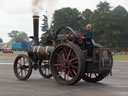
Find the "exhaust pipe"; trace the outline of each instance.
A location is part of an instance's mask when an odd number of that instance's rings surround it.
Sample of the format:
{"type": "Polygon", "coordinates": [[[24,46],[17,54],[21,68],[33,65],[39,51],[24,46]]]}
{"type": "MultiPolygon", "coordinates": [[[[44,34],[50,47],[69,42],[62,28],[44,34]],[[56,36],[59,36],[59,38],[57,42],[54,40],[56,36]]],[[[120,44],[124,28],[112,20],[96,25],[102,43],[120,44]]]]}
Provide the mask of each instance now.
{"type": "Polygon", "coordinates": [[[39,37],[38,39],[39,31],[39,16],[33,16],[33,30],[34,34],[33,32],[34,36],[34,39],[33,37],[34,43],[34,45],[38,45],[39,37]]]}

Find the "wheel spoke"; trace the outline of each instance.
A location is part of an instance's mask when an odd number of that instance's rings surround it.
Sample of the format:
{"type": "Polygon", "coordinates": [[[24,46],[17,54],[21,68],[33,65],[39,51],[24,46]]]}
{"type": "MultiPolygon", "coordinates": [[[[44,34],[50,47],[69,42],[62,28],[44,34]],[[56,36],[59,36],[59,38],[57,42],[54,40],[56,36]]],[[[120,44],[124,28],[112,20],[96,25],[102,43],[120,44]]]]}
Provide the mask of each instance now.
{"type": "Polygon", "coordinates": [[[76,74],[75,70],[72,68],[74,74],[76,74]]]}
{"type": "Polygon", "coordinates": [[[69,80],[69,69],[67,75],[67,80],[69,80]]]}
{"type": "Polygon", "coordinates": [[[19,65],[23,65],[21,63],[17,63],[19,65]]]}
{"type": "Polygon", "coordinates": [[[46,73],[46,67],[45,69],[45,75],[46,73]]]}
{"type": "Polygon", "coordinates": [[[87,73],[87,77],[89,77],[89,73],[87,73]]]}
{"type": "Polygon", "coordinates": [[[72,68],[79,69],[79,67],[72,65],[71,64],[72,68]]]}
{"type": "Polygon", "coordinates": [[[23,70],[21,70],[21,76],[23,79],[23,70]]]}
{"type": "Polygon", "coordinates": [[[66,38],[66,35],[64,30],[63,28],[62,32],[64,36],[63,40],[64,39],[66,38]]]}
{"type": "Polygon", "coordinates": [[[66,81],[66,68],[64,68],[64,78],[66,81]]]}
{"type": "Polygon", "coordinates": [[[59,73],[58,77],[60,77],[65,70],[64,68],[61,72],[62,73],[59,73]]]}
{"type": "Polygon", "coordinates": [[[69,62],[71,62],[76,59],[78,59],[78,57],[74,57],[74,58],[69,60],[69,62]]]}
{"type": "Polygon", "coordinates": [[[23,59],[23,65],[25,65],[25,56],[23,59]]]}
{"type": "Polygon", "coordinates": [[[78,64],[80,62],[78,61],[71,63],[73,65],[74,64],[78,64]]]}
{"type": "Polygon", "coordinates": [[[22,70],[21,69],[20,72],[17,73],[20,74],[22,70]]]}
{"type": "Polygon", "coordinates": [[[74,52],[71,53],[71,58],[69,59],[72,59],[73,55],[74,52]]]}
{"type": "Polygon", "coordinates": [[[48,76],[50,73],[50,71],[48,67],[48,76]]]}
{"type": "Polygon", "coordinates": [[[28,62],[28,60],[26,60],[24,64],[27,64],[28,62]]]}
{"type": "Polygon", "coordinates": [[[67,37],[66,39],[70,37],[72,33],[71,31],[70,33],[67,37]]]}
{"type": "Polygon", "coordinates": [[[97,78],[97,73],[95,73],[94,74],[97,78]]]}
{"type": "Polygon", "coordinates": [[[42,72],[45,71],[45,68],[42,68],[42,72]]]}
{"type": "Polygon", "coordinates": [[[63,68],[64,68],[63,64],[58,70],[59,71],[63,68]]]}
{"type": "Polygon", "coordinates": [[[26,72],[30,71],[26,69],[25,69],[26,72]]]}
{"type": "Polygon", "coordinates": [[[70,69],[69,70],[69,74],[73,77],[74,77],[70,69]]]}
{"type": "Polygon", "coordinates": [[[70,49],[68,55],[67,54],[67,59],[68,61],[72,50],[72,49],[70,49]]]}
{"type": "Polygon", "coordinates": [[[90,73],[89,75],[90,79],[92,77],[92,73],[90,73]]]}
{"type": "Polygon", "coordinates": [[[22,62],[20,57],[20,63],[22,66],[22,62]]]}
{"type": "Polygon", "coordinates": [[[17,63],[19,66],[17,66],[17,69],[20,69],[20,65],[17,63]]]}
{"type": "Polygon", "coordinates": [[[64,49],[63,52],[63,57],[62,55],[63,59],[64,60],[65,60],[64,49]]]}
{"type": "Polygon", "coordinates": [[[54,67],[62,66],[64,64],[54,64],[54,67]]]}
{"type": "Polygon", "coordinates": [[[66,48],[63,49],[66,54],[66,57],[68,53],[67,52],[66,48]]]}
{"type": "Polygon", "coordinates": [[[24,70],[25,74],[26,77],[26,70],[24,70]]]}
{"type": "Polygon", "coordinates": [[[65,60],[62,58],[64,57],[59,54],[55,54],[59,57],[63,60],[65,60]]]}
{"type": "Polygon", "coordinates": [[[61,62],[59,58],[57,58],[57,61],[58,63],[61,62]]]}

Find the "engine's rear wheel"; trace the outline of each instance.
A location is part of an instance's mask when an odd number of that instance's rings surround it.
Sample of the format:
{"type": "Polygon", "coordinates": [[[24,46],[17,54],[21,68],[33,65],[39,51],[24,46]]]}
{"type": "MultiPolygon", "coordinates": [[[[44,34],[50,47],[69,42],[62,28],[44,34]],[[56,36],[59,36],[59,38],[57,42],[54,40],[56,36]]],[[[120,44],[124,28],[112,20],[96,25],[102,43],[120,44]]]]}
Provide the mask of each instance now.
{"type": "Polygon", "coordinates": [[[104,79],[109,73],[85,73],[83,77],[83,81],[84,79],[86,82],[90,82],[95,83],[104,79]]]}
{"type": "Polygon", "coordinates": [[[51,60],[50,61],[52,74],[56,81],[61,84],[67,85],[71,85],[77,83],[81,78],[84,73],[84,55],[81,50],[78,46],[72,43],[64,43],[66,44],[61,44],[57,46],[53,53],[51,57],[51,60]]]}
{"type": "MultiPolygon", "coordinates": [[[[84,73],[83,78],[82,79],[88,82],[96,83],[97,82],[103,80],[106,76],[110,75],[108,74],[112,72],[110,71],[111,72],[101,73],[84,73]]],[[[113,62],[113,58],[111,52],[108,51],[109,63],[111,68],[109,69],[112,70],[113,62]]]]}
{"type": "Polygon", "coordinates": [[[15,60],[14,63],[13,69],[14,69],[15,76],[20,80],[27,80],[30,76],[32,72],[32,64],[30,58],[28,56],[21,54],[22,55],[18,55],[15,60]]]}

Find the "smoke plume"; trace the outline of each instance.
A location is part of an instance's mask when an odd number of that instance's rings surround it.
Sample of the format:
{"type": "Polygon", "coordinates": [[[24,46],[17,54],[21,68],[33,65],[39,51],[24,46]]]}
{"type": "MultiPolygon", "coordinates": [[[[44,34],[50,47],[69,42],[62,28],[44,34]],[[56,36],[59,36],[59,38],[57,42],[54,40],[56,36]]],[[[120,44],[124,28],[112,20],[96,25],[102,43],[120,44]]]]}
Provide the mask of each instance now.
{"type": "Polygon", "coordinates": [[[48,23],[49,27],[50,27],[52,20],[53,15],[56,5],[59,0],[32,0],[32,9],[33,15],[41,15],[39,14],[43,11],[47,11],[47,14],[46,14],[48,17],[48,23]]]}
{"type": "Polygon", "coordinates": [[[44,9],[45,0],[32,0],[32,11],[33,15],[39,15],[44,9]]]}

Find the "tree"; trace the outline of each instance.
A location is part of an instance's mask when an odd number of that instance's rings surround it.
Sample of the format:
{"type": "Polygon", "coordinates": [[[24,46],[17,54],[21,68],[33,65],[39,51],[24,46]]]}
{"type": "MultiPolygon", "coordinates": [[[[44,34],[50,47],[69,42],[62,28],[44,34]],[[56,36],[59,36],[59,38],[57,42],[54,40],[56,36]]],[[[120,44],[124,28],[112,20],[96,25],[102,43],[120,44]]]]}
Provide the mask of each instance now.
{"type": "Polygon", "coordinates": [[[42,31],[47,32],[48,28],[48,17],[45,15],[42,16],[44,17],[42,21],[43,21],[43,23],[41,27],[42,29],[42,31]]]}
{"type": "Polygon", "coordinates": [[[127,44],[128,38],[127,39],[128,35],[128,31],[127,33],[128,28],[127,25],[128,27],[128,14],[127,10],[123,7],[121,6],[117,6],[117,7],[113,9],[112,14],[114,18],[113,19],[113,26],[112,30],[114,31],[118,31],[120,34],[119,33],[117,44],[118,42],[118,47],[123,48],[128,47],[128,42],[127,44]]]}
{"type": "Polygon", "coordinates": [[[3,43],[3,41],[1,37],[0,39],[0,43],[3,43]]]}
{"type": "Polygon", "coordinates": [[[13,30],[15,31],[12,31],[9,33],[8,34],[11,39],[11,43],[12,42],[20,43],[24,41],[28,41],[29,40],[27,34],[24,32],[13,30]]]}
{"type": "MultiPolygon", "coordinates": [[[[125,8],[121,6],[118,6],[115,8],[113,10],[109,3],[105,1],[106,2],[101,2],[97,5],[97,9],[93,11],[89,10],[91,9],[86,9],[82,12],[80,12],[75,8],[63,8],[55,11],[53,18],[54,21],[53,24],[52,28],[56,31],[61,27],[65,26],[69,26],[75,30],[75,31],[82,32],[86,32],[85,26],[89,23],[93,24],[92,25],[93,37],[95,41],[99,43],[105,47],[117,49],[115,48],[128,48],[128,42],[127,44],[128,38],[128,31],[127,33],[128,27],[128,12],[125,8]]],[[[46,24],[47,26],[47,23],[43,24],[45,25],[46,24]]],[[[46,28],[45,26],[44,30],[46,28]]],[[[45,19],[47,19],[46,17],[45,19]]]]}
{"type": "Polygon", "coordinates": [[[72,8],[74,9],[67,7],[69,8],[63,8],[55,11],[53,18],[54,22],[53,20],[53,28],[56,32],[60,27],[67,26],[69,26],[75,30],[78,31],[80,31],[81,23],[81,18],[82,20],[81,15],[81,14],[76,8],[72,8]]]}
{"type": "Polygon", "coordinates": [[[83,20],[81,22],[82,26],[81,24],[82,30],[83,31],[85,31],[85,27],[86,25],[91,23],[92,19],[93,13],[90,9],[85,9],[82,13],[81,15],[83,20]]]}
{"type": "Polygon", "coordinates": [[[104,2],[100,2],[97,6],[97,8],[94,12],[94,13],[92,17],[92,22],[93,28],[92,26],[95,36],[94,34],[94,38],[97,39],[95,40],[104,46],[107,47],[112,47],[113,43],[112,45],[112,32],[110,28],[111,26],[111,6],[106,1],[104,2]]]}

